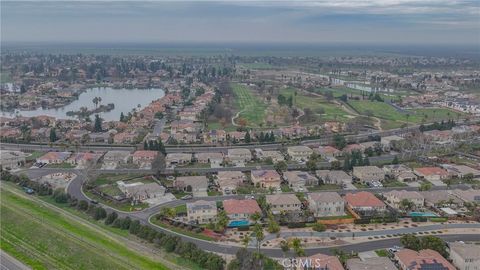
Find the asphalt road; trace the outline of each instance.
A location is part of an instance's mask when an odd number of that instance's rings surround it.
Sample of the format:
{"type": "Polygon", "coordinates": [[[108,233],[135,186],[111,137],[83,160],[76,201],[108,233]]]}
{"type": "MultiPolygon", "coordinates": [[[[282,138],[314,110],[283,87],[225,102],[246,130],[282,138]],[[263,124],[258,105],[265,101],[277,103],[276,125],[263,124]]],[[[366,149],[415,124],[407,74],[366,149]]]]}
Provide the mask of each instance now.
{"type": "Polygon", "coordinates": [[[3,270],[25,270],[32,269],[25,265],[2,250],[0,250],[0,269],[3,270]]]}
{"type": "MultiPolygon", "coordinates": [[[[160,227],[150,224],[160,231],[170,234],[175,234],[181,237],[185,241],[192,242],[201,248],[209,251],[227,254],[235,254],[239,247],[236,247],[221,243],[216,243],[207,241],[178,234],[160,227]]],[[[162,207],[174,207],[187,201],[175,200],[140,211],[136,212],[122,212],[104,205],[108,212],[115,211],[122,217],[128,216],[134,219],[140,220],[142,224],[149,224],[149,218],[153,215],[159,212],[162,207]]],[[[347,251],[364,251],[387,247],[399,244],[398,239],[376,239],[366,243],[352,244],[346,245],[341,248],[347,251]]],[[[71,181],[67,188],[67,192],[74,197],[78,199],[89,200],[81,190],[82,185],[85,180],[84,175],[78,173],[78,177],[71,181]]],[[[231,195],[229,196],[213,196],[209,197],[195,198],[189,201],[203,200],[214,201],[222,199],[235,198],[241,198],[245,195],[231,195]]],[[[442,235],[442,237],[458,240],[480,240],[480,235],[472,235],[468,237],[461,235],[455,237],[448,235],[442,235]]],[[[319,247],[317,248],[307,248],[307,254],[312,254],[321,252],[329,254],[331,247],[319,247]]],[[[280,249],[262,249],[262,252],[269,256],[276,257],[280,257],[283,255],[280,249]]],[[[385,234],[418,232],[424,230],[424,228],[403,228],[398,230],[386,233],[385,234]]],[[[445,229],[445,225],[438,224],[428,229],[433,230],[438,230],[445,229]]],[[[345,237],[344,233],[329,233],[328,236],[345,237]]],[[[480,227],[480,224],[466,224],[466,226],[477,228],[480,227]]],[[[393,190],[399,188],[386,188],[381,191],[393,190]]],[[[468,188],[468,186],[455,186],[454,188],[468,188]]],[[[408,187],[400,189],[408,189],[416,190],[416,188],[408,187]]],[[[434,187],[434,189],[443,189],[446,187],[434,187]]],[[[379,235],[379,232],[372,232],[372,235],[379,235]]],[[[452,228],[456,225],[447,225],[452,228]]],[[[378,192],[379,190],[369,189],[378,192]]],[[[348,191],[340,191],[341,193],[348,191]]],[[[368,231],[363,234],[368,234],[368,231]]]]}

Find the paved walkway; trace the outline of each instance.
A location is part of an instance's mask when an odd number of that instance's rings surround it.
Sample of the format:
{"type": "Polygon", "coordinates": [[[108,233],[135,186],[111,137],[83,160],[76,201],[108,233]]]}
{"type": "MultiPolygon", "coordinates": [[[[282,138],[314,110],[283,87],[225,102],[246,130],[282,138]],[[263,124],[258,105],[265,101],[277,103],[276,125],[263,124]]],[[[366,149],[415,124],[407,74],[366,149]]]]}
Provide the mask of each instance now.
{"type": "MultiPolygon", "coordinates": [[[[438,230],[448,229],[469,228],[480,228],[480,223],[470,223],[466,224],[439,224],[423,226],[415,227],[393,229],[383,230],[363,231],[359,231],[355,232],[355,237],[370,236],[377,236],[399,234],[418,233],[418,232],[438,230]]],[[[351,237],[354,232],[316,232],[301,231],[297,232],[279,232],[280,237],[286,238],[291,237],[335,237],[339,238],[346,237],[351,237]]],[[[265,236],[265,241],[270,240],[277,238],[277,234],[270,234],[265,236]]]]}

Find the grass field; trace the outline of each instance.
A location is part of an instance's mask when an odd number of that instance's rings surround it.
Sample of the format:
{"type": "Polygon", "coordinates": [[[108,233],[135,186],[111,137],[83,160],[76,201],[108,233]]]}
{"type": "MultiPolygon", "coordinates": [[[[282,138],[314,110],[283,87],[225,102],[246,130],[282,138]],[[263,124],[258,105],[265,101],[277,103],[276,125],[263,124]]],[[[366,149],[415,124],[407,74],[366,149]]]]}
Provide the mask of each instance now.
{"type": "Polygon", "coordinates": [[[109,184],[113,184],[118,181],[125,180],[127,180],[135,178],[140,178],[145,175],[141,174],[101,174],[95,179],[96,180],[92,183],[97,186],[102,185],[109,184]]]}
{"type": "MultiPolygon", "coordinates": [[[[346,121],[350,118],[348,116],[349,114],[343,110],[340,106],[330,102],[319,96],[308,95],[297,90],[297,95],[294,100],[294,105],[302,110],[308,108],[312,110],[315,114],[317,121],[321,120],[326,121],[336,120],[337,121],[346,121]],[[318,114],[319,109],[323,109],[324,113],[322,114],[318,114]]],[[[279,93],[287,97],[294,96],[295,89],[291,88],[284,88],[279,93]]]]}
{"type": "Polygon", "coordinates": [[[404,123],[412,123],[419,124],[423,122],[427,123],[437,121],[452,119],[456,119],[462,113],[455,112],[451,110],[443,108],[430,108],[410,110],[406,111],[409,113],[403,113],[398,111],[392,106],[384,102],[374,102],[366,100],[349,100],[348,104],[358,112],[363,115],[369,115],[386,120],[386,127],[392,128],[397,127],[395,123],[391,122],[404,123]]]}
{"type": "Polygon", "coordinates": [[[7,252],[34,269],[167,269],[164,265],[138,253],[132,250],[108,235],[104,229],[87,225],[54,209],[41,205],[30,199],[13,193],[2,184],[1,197],[1,249],[7,252]]]}
{"type": "Polygon", "coordinates": [[[232,88],[235,95],[235,105],[237,109],[242,112],[238,116],[247,120],[247,126],[259,126],[259,124],[264,122],[265,116],[265,112],[267,105],[257,97],[253,95],[251,91],[247,86],[238,84],[232,84],[232,88]]]}

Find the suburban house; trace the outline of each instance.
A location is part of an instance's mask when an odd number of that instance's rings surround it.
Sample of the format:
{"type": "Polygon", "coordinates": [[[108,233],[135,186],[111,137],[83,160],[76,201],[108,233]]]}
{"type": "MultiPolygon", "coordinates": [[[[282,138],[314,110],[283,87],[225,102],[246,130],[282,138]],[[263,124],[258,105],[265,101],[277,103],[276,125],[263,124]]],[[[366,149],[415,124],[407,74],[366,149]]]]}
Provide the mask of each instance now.
{"type": "Polygon", "coordinates": [[[223,153],[219,152],[202,152],[200,153],[196,153],[194,156],[198,163],[206,164],[210,163],[213,166],[220,167],[223,162],[223,153]]]}
{"type": "Polygon", "coordinates": [[[109,151],[104,155],[103,160],[104,166],[112,168],[116,168],[119,164],[127,164],[130,158],[130,152],[128,151],[118,151],[114,150],[116,151],[109,151]]]}
{"type": "Polygon", "coordinates": [[[70,152],[48,152],[35,160],[39,163],[52,164],[59,164],[64,162],[70,157],[72,153],[70,152]]]}
{"type": "Polygon", "coordinates": [[[341,216],[345,215],[344,207],[345,209],[345,203],[338,193],[334,192],[322,192],[320,193],[310,193],[307,198],[308,200],[310,210],[313,211],[315,217],[336,216],[341,216]]]}
{"type": "Polygon", "coordinates": [[[388,151],[389,150],[390,150],[393,144],[392,143],[396,141],[401,141],[405,139],[401,137],[396,135],[391,135],[393,136],[389,136],[383,137],[381,138],[380,142],[384,150],[388,151]]]}
{"type": "Polygon", "coordinates": [[[281,152],[279,151],[274,150],[270,151],[265,151],[259,148],[254,150],[256,151],[255,152],[256,156],[258,159],[263,161],[270,158],[274,163],[285,160],[285,158],[281,152]]]}
{"type": "Polygon", "coordinates": [[[456,242],[450,242],[448,244],[450,257],[454,265],[460,270],[480,270],[480,246],[472,243],[456,242]]]}
{"type": "Polygon", "coordinates": [[[327,159],[335,158],[341,155],[342,153],[341,151],[334,147],[330,146],[320,146],[317,151],[317,152],[322,158],[327,159]]]}
{"type": "Polygon", "coordinates": [[[223,200],[223,206],[226,213],[230,220],[231,221],[245,220],[249,220],[251,216],[256,213],[261,213],[261,210],[256,200],[251,199],[241,200],[233,199],[223,200]]]}
{"type": "Polygon", "coordinates": [[[209,130],[211,131],[204,133],[203,138],[203,139],[205,143],[212,143],[214,144],[224,142],[226,141],[226,132],[223,130],[209,130]]]}
{"type": "Polygon", "coordinates": [[[16,169],[20,167],[25,164],[27,154],[26,154],[22,152],[18,151],[0,150],[0,166],[4,169],[8,168],[11,169],[16,169]]]}
{"type": "Polygon", "coordinates": [[[347,206],[356,211],[360,212],[364,215],[371,215],[377,212],[386,212],[386,205],[379,199],[373,194],[369,192],[362,191],[357,193],[347,193],[344,198],[347,204],[347,206]]]}
{"type": "Polygon", "coordinates": [[[158,152],[157,151],[143,150],[138,150],[140,151],[135,151],[132,155],[132,159],[133,163],[140,165],[145,164],[150,164],[157,158],[158,154],[158,152]]]}
{"type": "Polygon", "coordinates": [[[351,183],[352,181],[352,176],[348,175],[348,174],[341,170],[331,170],[333,171],[327,170],[317,170],[316,173],[317,177],[325,184],[330,184],[341,185],[345,183],[351,183]]]}
{"type": "Polygon", "coordinates": [[[195,222],[198,224],[206,224],[215,221],[218,211],[217,210],[217,206],[215,201],[208,201],[200,200],[195,202],[189,203],[186,204],[187,212],[187,216],[188,222],[195,222]]]}
{"type": "Polygon", "coordinates": [[[250,150],[245,148],[234,148],[232,149],[228,149],[227,155],[229,160],[233,163],[235,164],[237,163],[241,163],[248,162],[252,160],[252,156],[250,150]]]}
{"type": "Polygon", "coordinates": [[[280,188],[281,182],[281,178],[277,171],[273,170],[252,170],[251,173],[251,179],[254,184],[264,188],[280,188]]]}
{"type": "Polygon", "coordinates": [[[283,177],[288,183],[291,188],[295,191],[303,191],[305,187],[306,186],[317,185],[318,183],[318,179],[307,172],[301,171],[288,171],[284,172],[283,177]]]}
{"type": "Polygon", "coordinates": [[[419,193],[424,197],[425,201],[425,205],[428,207],[436,207],[436,208],[448,206],[448,207],[457,206],[461,206],[463,205],[463,201],[448,191],[444,190],[433,190],[429,191],[423,191],[419,193]]]}
{"type": "Polygon", "coordinates": [[[366,257],[362,258],[356,258],[348,259],[346,263],[346,269],[349,270],[397,270],[397,268],[393,262],[387,257],[366,257]]]}
{"type": "Polygon", "coordinates": [[[302,205],[300,201],[295,194],[275,194],[273,195],[266,195],[266,201],[270,206],[270,208],[273,214],[278,214],[282,212],[285,212],[300,211],[302,205]]]}
{"type": "Polygon", "coordinates": [[[100,157],[100,153],[82,152],[77,152],[79,153],[75,153],[66,161],[72,165],[76,165],[80,167],[86,167],[90,165],[92,165],[96,163],[100,157]]]}
{"type": "Polygon", "coordinates": [[[387,165],[383,166],[383,169],[387,177],[403,182],[409,182],[416,181],[419,177],[415,174],[414,174],[412,169],[407,166],[403,164],[395,164],[391,165],[387,165]]]}
{"type": "Polygon", "coordinates": [[[480,176],[480,170],[475,169],[465,165],[447,164],[442,164],[441,167],[446,170],[451,177],[463,178],[469,175],[470,175],[474,178],[479,178],[480,176]]]}
{"type": "Polygon", "coordinates": [[[140,182],[130,183],[126,183],[123,181],[117,181],[117,185],[121,192],[124,193],[125,197],[135,201],[142,201],[153,198],[159,198],[165,196],[165,188],[157,183],[147,183],[147,184],[140,182]]]}
{"type": "Polygon", "coordinates": [[[375,181],[383,181],[385,178],[385,172],[380,168],[376,166],[355,166],[357,167],[353,167],[353,174],[352,172],[353,177],[366,184],[375,181]]]}
{"type": "Polygon", "coordinates": [[[208,180],[206,176],[184,176],[180,177],[177,177],[174,181],[173,186],[178,190],[182,190],[186,192],[192,192],[194,196],[198,197],[207,196],[208,196],[207,192],[208,186],[208,180]]]}
{"type": "Polygon", "coordinates": [[[399,266],[401,270],[415,270],[432,269],[453,270],[457,269],[451,264],[441,255],[436,251],[428,249],[417,251],[405,248],[396,252],[394,256],[397,261],[399,266]]]}
{"type": "Polygon", "coordinates": [[[460,190],[462,189],[457,189],[453,190],[451,194],[452,194],[464,202],[471,203],[476,203],[480,204],[480,190],[476,189],[460,190]]]}
{"type": "Polygon", "coordinates": [[[165,160],[166,164],[167,167],[171,167],[177,165],[182,165],[190,163],[192,160],[192,154],[190,153],[168,153],[166,156],[165,160]]]}
{"type": "Polygon", "coordinates": [[[298,145],[300,146],[291,146],[287,148],[287,152],[291,159],[292,160],[299,162],[307,161],[310,157],[312,155],[313,151],[312,149],[306,146],[298,145]]]}
{"type": "Polygon", "coordinates": [[[299,262],[303,262],[295,266],[295,270],[313,269],[324,270],[345,270],[345,269],[340,261],[336,256],[332,256],[319,253],[309,257],[297,258],[298,263],[299,262]],[[301,264],[303,263],[307,264],[305,265],[301,264]]]}
{"type": "Polygon", "coordinates": [[[413,191],[398,190],[394,190],[389,192],[383,193],[383,195],[390,204],[397,209],[401,208],[400,207],[400,202],[403,200],[407,200],[413,203],[417,209],[420,209],[424,207],[425,202],[424,198],[419,192],[413,191]]]}
{"type": "Polygon", "coordinates": [[[230,191],[237,189],[237,187],[241,184],[246,181],[246,177],[245,174],[239,171],[219,171],[217,174],[216,181],[220,188],[224,193],[230,191]]]}
{"type": "Polygon", "coordinates": [[[445,170],[439,167],[422,167],[420,168],[416,168],[414,169],[414,173],[420,177],[429,181],[437,181],[448,178],[448,172],[445,170]]]}
{"type": "Polygon", "coordinates": [[[243,141],[245,140],[246,132],[234,131],[230,131],[232,132],[228,132],[227,137],[228,138],[232,141],[243,141]]]}

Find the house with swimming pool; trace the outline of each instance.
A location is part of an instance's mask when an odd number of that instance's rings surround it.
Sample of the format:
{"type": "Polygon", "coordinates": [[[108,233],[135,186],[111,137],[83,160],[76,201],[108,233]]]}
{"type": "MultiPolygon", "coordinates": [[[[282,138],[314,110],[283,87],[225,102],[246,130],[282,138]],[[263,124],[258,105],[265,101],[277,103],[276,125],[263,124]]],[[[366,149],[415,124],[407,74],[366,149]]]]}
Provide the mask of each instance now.
{"type": "Polygon", "coordinates": [[[231,199],[223,201],[224,212],[225,211],[230,220],[229,226],[236,224],[248,225],[251,216],[256,213],[262,213],[262,212],[256,200],[250,199],[244,200],[231,199]]]}

